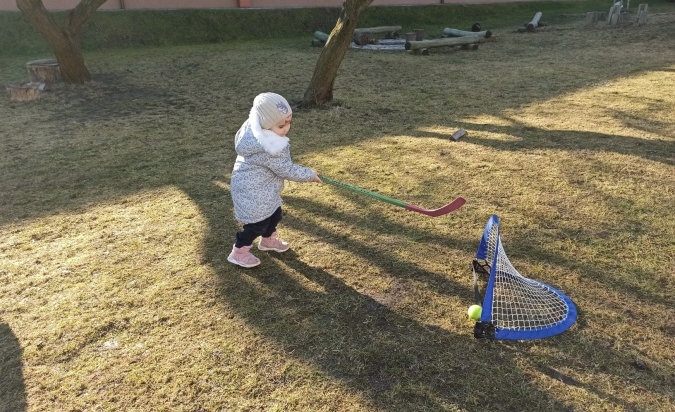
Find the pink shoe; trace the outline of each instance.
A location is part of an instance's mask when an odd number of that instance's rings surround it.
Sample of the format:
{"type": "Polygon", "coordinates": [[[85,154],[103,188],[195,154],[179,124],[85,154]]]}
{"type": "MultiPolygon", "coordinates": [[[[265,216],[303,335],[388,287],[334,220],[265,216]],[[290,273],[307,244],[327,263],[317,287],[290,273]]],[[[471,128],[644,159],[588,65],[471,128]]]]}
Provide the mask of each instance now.
{"type": "Polygon", "coordinates": [[[238,248],[234,245],[232,251],[227,259],[230,262],[245,268],[249,268],[254,267],[260,264],[262,262],[256,257],[249,252],[252,246],[246,246],[238,248]]]}
{"type": "Polygon", "coordinates": [[[277,237],[277,232],[275,232],[269,237],[262,237],[258,245],[258,249],[264,251],[272,250],[278,252],[283,252],[287,251],[290,247],[289,243],[285,242],[281,240],[277,237]]]}

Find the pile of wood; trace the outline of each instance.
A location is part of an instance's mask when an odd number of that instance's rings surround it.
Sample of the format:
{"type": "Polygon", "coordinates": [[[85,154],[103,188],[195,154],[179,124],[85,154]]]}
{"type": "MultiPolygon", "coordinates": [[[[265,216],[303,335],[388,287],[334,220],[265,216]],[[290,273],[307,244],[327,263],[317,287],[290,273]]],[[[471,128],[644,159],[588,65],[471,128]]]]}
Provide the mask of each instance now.
{"type": "Polygon", "coordinates": [[[50,85],[61,81],[61,75],[58,63],[55,59],[41,59],[28,62],[26,65],[29,77],[29,82],[18,85],[6,85],[6,89],[11,101],[30,101],[40,98],[42,92],[48,90],[50,85]]]}

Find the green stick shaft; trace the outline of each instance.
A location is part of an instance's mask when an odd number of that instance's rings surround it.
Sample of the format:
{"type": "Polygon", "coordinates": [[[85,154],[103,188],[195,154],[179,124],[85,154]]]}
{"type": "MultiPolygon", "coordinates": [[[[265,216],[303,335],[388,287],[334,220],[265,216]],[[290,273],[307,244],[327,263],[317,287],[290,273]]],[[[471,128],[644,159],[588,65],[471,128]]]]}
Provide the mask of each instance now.
{"type": "Polygon", "coordinates": [[[385,202],[401,207],[405,208],[409,205],[402,201],[392,198],[358,187],[347,184],[327,177],[319,174],[320,179],[324,182],[335,186],[354,191],[361,194],[372,197],[385,202]]]}

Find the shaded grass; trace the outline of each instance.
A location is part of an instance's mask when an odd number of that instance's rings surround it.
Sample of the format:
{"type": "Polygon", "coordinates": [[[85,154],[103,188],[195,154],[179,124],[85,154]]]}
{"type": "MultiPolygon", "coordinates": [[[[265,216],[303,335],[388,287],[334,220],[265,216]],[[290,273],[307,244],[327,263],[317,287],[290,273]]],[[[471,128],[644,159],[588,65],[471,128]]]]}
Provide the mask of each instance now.
{"type": "MultiPolygon", "coordinates": [[[[668,411],[674,408],[675,358],[672,347],[674,235],[671,206],[675,202],[673,131],[675,62],[671,56],[673,13],[654,14],[647,27],[584,28],[578,20],[532,36],[500,31],[476,52],[444,52],[427,56],[349,51],[334,87],[337,104],[322,110],[296,111],[291,136],[294,159],[331,177],[431,208],[462,194],[469,202],[454,215],[432,219],[324,185],[289,183],[285,192],[287,214],[279,229],[294,249],[283,255],[259,253],[264,265],[245,271],[226,262],[235,230],[227,179],[235,156],[231,142],[257,92],[275,91],[298,103],[308,82],[319,51],[296,39],[90,52],[87,59],[96,82],[86,87],[59,85],[39,101],[19,104],[0,99],[3,122],[0,137],[0,324],[0,343],[4,357],[0,403],[28,410],[248,410],[668,411]],[[539,342],[476,342],[464,310],[472,301],[470,263],[487,218],[495,212],[503,221],[502,238],[510,259],[522,274],[553,284],[573,298],[581,311],[578,324],[561,336],[539,342]],[[460,143],[448,138],[458,126],[470,132],[460,143]]],[[[3,58],[5,76],[22,79],[24,58],[3,58]]]]}

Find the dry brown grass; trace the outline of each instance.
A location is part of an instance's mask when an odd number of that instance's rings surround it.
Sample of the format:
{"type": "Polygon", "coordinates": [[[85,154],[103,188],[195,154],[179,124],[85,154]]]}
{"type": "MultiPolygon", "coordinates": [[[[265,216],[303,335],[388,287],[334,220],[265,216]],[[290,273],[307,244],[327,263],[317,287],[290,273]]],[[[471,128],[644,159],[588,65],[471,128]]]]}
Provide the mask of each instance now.
{"type": "MultiPolygon", "coordinates": [[[[61,85],[36,102],[16,103],[0,98],[0,193],[0,410],[5,411],[170,411],[232,410],[299,411],[671,411],[675,409],[674,293],[675,107],[674,13],[654,14],[647,27],[587,28],[575,23],[532,35],[495,31],[496,41],[473,51],[414,56],[394,53],[348,52],[334,88],[338,104],[327,109],[295,113],[291,140],[295,160],[338,179],[422,206],[436,207],[461,194],[469,202],[454,215],[433,219],[324,185],[290,183],[285,194],[287,213],[280,230],[295,248],[282,256],[260,253],[263,266],[246,271],[225,261],[235,230],[227,179],[235,156],[231,141],[257,92],[276,91],[297,102],[308,83],[319,51],[306,42],[242,43],[90,53],[86,58],[97,82],[85,89],[61,85]],[[502,218],[502,238],[510,259],[522,274],[550,283],[567,293],[581,309],[578,323],[563,335],[542,341],[501,343],[475,340],[465,312],[472,299],[470,264],[486,221],[493,212],[502,218]],[[455,143],[448,137],[458,126],[469,130],[467,138],[455,143]]],[[[3,77],[21,81],[23,60],[4,59],[3,77]]]]}

